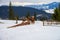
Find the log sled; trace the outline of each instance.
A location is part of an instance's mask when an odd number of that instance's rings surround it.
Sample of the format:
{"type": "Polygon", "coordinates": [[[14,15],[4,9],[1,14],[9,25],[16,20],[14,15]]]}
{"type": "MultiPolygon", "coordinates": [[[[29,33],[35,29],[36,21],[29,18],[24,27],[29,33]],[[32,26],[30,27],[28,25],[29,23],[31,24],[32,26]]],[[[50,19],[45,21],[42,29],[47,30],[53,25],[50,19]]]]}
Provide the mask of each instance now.
{"type": "Polygon", "coordinates": [[[9,27],[7,28],[12,28],[20,26],[28,25],[32,23],[34,24],[35,22],[34,16],[33,15],[31,19],[30,17],[26,18],[27,19],[21,22],[23,23],[17,24],[9,27]]]}
{"type": "Polygon", "coordinates": [[[17,24],[9,27],[7,28],[12,28],[20,26],[29,25],[31,23],[23,23],[21,24],[17,24]]]}

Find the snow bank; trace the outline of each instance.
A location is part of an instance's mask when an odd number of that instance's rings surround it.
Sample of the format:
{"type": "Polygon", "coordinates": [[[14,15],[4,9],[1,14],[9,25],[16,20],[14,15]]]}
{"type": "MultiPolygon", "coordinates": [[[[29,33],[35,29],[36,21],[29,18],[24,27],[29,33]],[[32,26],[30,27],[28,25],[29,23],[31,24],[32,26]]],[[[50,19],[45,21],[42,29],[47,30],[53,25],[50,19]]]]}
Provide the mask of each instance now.
{"type": "MultiPolygon", "coordinates": [[[[0,20],[2,22],[4,22],[4,24],[0,24],[0,40],[60,40],[60,27],[54,26],[56,27],[50,26],[43,26],[41,21],[36,21],[35,24],[27,25],[23,26],[19,26],[15,28],[6,28],[13,25],[15,25],[15,21],[11,20],[0,20]]],[[[17,22],[20,23],[21,23],[21,21],[17,22]]]]}

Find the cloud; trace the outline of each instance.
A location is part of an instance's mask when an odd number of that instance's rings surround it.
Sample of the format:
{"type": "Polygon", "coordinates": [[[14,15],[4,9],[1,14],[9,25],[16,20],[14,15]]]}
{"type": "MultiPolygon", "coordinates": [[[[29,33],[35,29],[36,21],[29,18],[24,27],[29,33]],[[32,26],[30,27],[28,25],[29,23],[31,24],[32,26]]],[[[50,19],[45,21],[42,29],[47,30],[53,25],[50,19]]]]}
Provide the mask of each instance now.
{"type": "Polygon", "coordinates": [[[25,2],[36,3],[47,2],[45,3],[54,2],[60,2],[60,0],[0,0],[0,3],[11,2],[9,1],[14,2],[25,2]]]}
{"type": "Polygon", "coordinates": [[[3,0],[0,0],[0,4],[2,1],[3,0]]]}

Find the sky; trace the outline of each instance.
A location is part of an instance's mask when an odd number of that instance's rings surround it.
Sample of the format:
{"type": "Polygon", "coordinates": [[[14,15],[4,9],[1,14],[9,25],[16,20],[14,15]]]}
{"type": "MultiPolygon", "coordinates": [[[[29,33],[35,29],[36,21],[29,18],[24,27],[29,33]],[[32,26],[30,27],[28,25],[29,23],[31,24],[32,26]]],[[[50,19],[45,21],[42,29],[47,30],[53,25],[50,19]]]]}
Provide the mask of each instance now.
{"type": "Polygon", "coordinates": [[[46,4],[45,3],[57,2],[60,2],[60,0],[4,0],[0,0],[0,6],[3,5],[9,5],[9,2],[11,1],[13,5],[18,5],[16,6],[20,5],[24,5],[22,6],[27,5],[31,4],[30,5],[32,4],[39,3],[43,4],[42,3],[46,4]],[[22,3],[23,4],[21,4],[21,3],[22,3]]]}
{"type": "Polygon", "coordinates": [[[34,3],[45,2],[60,2],[60,0],[0,0],[0,3],[11,2],[9,1],[14,2],[29,2],[32,3],[30,2],[34,3]]]}

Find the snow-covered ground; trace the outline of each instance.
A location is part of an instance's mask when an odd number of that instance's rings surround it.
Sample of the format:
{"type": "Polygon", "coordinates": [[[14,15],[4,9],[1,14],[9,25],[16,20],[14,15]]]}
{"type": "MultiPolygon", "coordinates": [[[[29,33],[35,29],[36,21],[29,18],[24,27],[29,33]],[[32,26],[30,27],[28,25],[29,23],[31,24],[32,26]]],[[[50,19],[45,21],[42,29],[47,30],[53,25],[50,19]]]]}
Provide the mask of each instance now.
{"type": "MultiPolygon", "coordinates": [[[[13,25],[15,25],[15,21],[11,20],[0,20],[0,22],[2,22],[4,23],[0,23],[0,40],[60,40],[60,27],[56,26],[43,26],[43,25],[42,21],[36,21],[35,24],[28,25],[20,26],[19,26],[15,28],[6,28],[13,25]]],[[[21,23],[21,21],[20,21],[17,23],[21,23]]]]}

